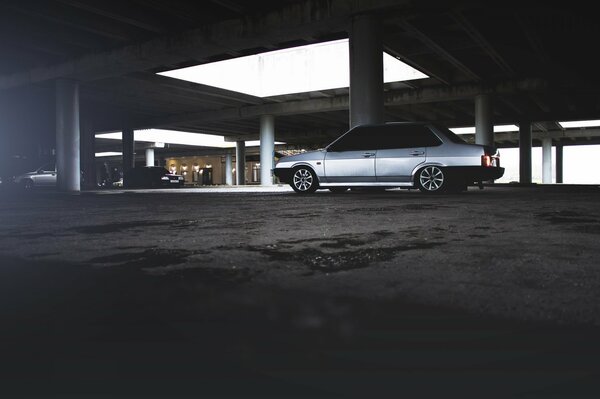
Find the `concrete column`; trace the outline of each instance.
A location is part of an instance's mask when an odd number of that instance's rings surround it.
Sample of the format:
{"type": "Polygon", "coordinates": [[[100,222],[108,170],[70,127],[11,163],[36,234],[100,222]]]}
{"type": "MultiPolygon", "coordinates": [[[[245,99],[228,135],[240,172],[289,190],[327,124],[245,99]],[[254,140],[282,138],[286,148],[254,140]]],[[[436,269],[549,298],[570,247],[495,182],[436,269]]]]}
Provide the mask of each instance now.
{"type": "Polygon", "coordinates": [[[556,155],[556,183],[563,183],[563,144],[561,143],[557,143],[555,147],[556,155]]]}
{"type": "Polygon", "coordinates": [[[362,15],[353,18],[349,36],[350,72],[350,128],[362,124],[376,124],[385,122],[383,91],[383,52],[381,22],[377,17],[370,15],[362,15]]]}
{"type": "Polygon", "coordinates": [[[542,180],[543,184],[552,184],[552,138],[543,138],[542,141],[542,160],[543,164],[542,175],[542,180]]]}
{"type": "Polygon", "coordinates": [[[57,188],[61,191],[76,192],[80,191],[81,186],[80,179],[80,127],[79,104],[79,86],[77,82],[64,79],[56,80],[56,156],[57,178],[57,188]]]}
{"type": "Polygon", "coordinates": [[[476,126],[475,141],[476,144],[494,146],[493,117],[492,97],[488,95],[479,95],[475,97],[475,128],[476,126]]]}
{"type": "Polygon", "coordinates": [[[127,128],[123,129],[122,136],[122,152],[123,172],[127,171],[135,166],[135,154],[134,133],[133,129],[127,128]]]}
{"type": "Polygon", "coordinates": [[[245,141],[236,141],[236,185],[245,185],[245,166],[246,162],[245,155],[245,141]]]}
{"type": "Polygon", "coordinates": [[[521,184],[531,184],[532,180],[532,129],[531,122],[527,121],[523,121],[519,123],[519,179],[521,184]]]}
{"type": "Polygon", "coordinates": [[[261,167],[260,180],[262,186],[269,186],[273,185],[273,176],[272,172],[274,160],[274,142],[275,144],[274,135],[274,117],[271,115],[262,115],[260,119],[260,163],[261,167]]]}
{"type": "Polygon", "coordinates": [[[232,154],[228,153],[225,157],[225,181],[226,185],[230,186],[233,184],[232,173],[232,154]]]}
{"type": "Polygon", "coordinates": [[[154,148],[147,148],[146,151],[146,157],[145,155],[146,161],[146,166],[154,166],[155,162],[155,157],[154,148]]]}
{"type": "Polygon", "coordinates": [[[90,190],[97,188],[97,177],[95,157],[95,135],[92,123],[87,118],[86,120],[82,120],[80,129],[81,159],[81,169],[83,173],[83,180],[80,185],[85,189],[90,190]]]}

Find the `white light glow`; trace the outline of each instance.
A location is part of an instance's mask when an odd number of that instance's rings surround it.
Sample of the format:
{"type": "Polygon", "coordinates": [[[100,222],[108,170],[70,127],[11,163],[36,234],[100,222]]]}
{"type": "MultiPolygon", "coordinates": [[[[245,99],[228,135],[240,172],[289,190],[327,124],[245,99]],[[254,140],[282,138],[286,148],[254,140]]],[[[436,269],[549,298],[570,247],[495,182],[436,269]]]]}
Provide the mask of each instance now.
{"type": "MultiPolygon", "coordinates": [[[[514,125],[495,125],[494,128],[494,133],[505,132],[517,131],[519,130],[518,126],[514,125]]],[[[456,134],[475,134],[475,127],[464,127],[460,128],[451,128],[450,130],[456,134]]]]}
{"type": "Polygon", "coordinates": [[[581,121],[568,121],[558,122],[562,128],[566,129],[569,128],[577,128],[592,127],[596,127],[600,126],[600,120],[583,120],[581,121]]]}
{"type": "Polygon", "coordinates": [[[95,157],[99,158],[102,157],[118,156],[122,156],[122,153],[120,152],[97,152],[99,153],[95,153],[95,157]]]}
{"type": "MultiPolygon", "coordinates": [[[[156,129],[148,129],[146,130],[138,130],[134,131],[134,141],[142,142],[161,143],[207,147],[222,148],[235,148],[236,142],[226,142],[224,136],[168,130],[156,129]]],[[[95,135],[96,138],[115,140],[122,140],[122,132],[114,132],[112,133],[100,133],[95,135]]],[[[249,147],[261,145],[259,140],[252,140],[250,141],[245,141],[245,145],[249,147]]],[[[286,144],[283,142],[275,142],[275,144],[286,144]]]]}
{"type": "MultiPolygon", "coordinates": [[[[338,40],[270,52],[168,71],[158,74],[170,77],[244,93],[260,97],[324,90],[338,88],[345,88],[349,86],[349,52],[348,39],[338,40]]],[[[427,78],[427,76],[386,53],[383,53],[384,83],[427,78]]]]}

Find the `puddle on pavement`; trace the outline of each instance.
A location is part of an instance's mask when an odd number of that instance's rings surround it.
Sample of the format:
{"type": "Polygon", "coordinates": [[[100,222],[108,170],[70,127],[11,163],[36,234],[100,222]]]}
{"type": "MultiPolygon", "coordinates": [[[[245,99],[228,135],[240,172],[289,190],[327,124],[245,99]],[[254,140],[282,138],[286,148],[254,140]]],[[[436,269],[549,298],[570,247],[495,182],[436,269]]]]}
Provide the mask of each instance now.
{"type": "Polygon", "coordinates": [[[163,226],[168,225],[174,223],[170,221],[133,221],[131,222],[124,222],[104,224],[99,225],[79,226],[68,229],[78,233],[87,234],[104,234],[121,232],[127,230],[142,227],[146,227],[163,226]]]}
{"type": "Polygon", "coordinates": [[[332,273],[368,267],[372,264],[393,259],[399,252],[432,248],[443,244],[439,242],[408,242],[402,245],[398,245],[375,247],[371,243],[380,240],[382,236],[392,235],[393,233],[385,231],[380,231],[360,238],[356,236],[346,235],[327,238],[318,238],[290,241],[281,241],[275,244],[259,247],[246,247],[247,250],[259,252],[269,257],[271,261],[284,262],[298,262],[308,267],[310,271],[305,275],[310,275],[316,272],[332,273]]]}
{"type": "Polygon", "coordinates": [[[598,219],[590,218],[587,214],[570,211],[559,211],[555,212],[538,213],[536,216],[543,218],[551,222],[556,224],[565,223],[598,223],[598,219]]]}
{"type": "Polygon", "coordinates": [[[259,270],[253,270],[246,268],[234,267],[236,268],[225,268],[209,267],[200,263],[189,263],[180,265],[157,267],[145,268],[141,269],[150,276],[185,275],[185,281],[198,283],[206,285],[208,284],[223,285],[235,285],[244,283],[250,281],[263,271],[259,270]]]}
{"type": "Polygon", "coordinates": [[[193,251],[182,249],[169,249],[152,248],[137,252],[131,252],[119,253],[111,255],[92,258],[88,262],[95,265],[112,266],[125,266],[150,268],[153,267],[161,267],[179,264],[186,262],[188,258],[194,255],[205,254],[209,252],[203,251],[193,251]]]}
{"type": "Polygon", "coordinates": [[[205,227],[206,221],[202,220],[189,220],[182,219],[178,220],[158,221],[150,221],[146,220],[112,223],[98,225],[78,226],[70,228],[69,230],[84,234],[103,234],[116,233],[132,229],[149,227],[164,226],[174,229],[186,229],[200,225],[205,227]]]}
{"type": "Polygon", "coordinates": [[[92,258],[87,262],[98,267],[115,268],[126,268],[130,270],[138,270],[150,276],[162,277],[167,276],[184,277],[188,283],[227,285],[234,285],[247,282],[263,271],[257,270],[252,270],[243,267],[223,268],[210,267],[200,259],[193,259],[194,256],[210,254],[210,251],[198,250],[192,251],[184,249],[169,249],[152,248],[137,252],[128,252],[92,258]]]}
{"type": "Polygon", "coordinates": [[[375,207],[369,208],[364,207],[360,208],[356,208],[344,210],[344,212],[351,213],[382,213],[391,212],[395,211],[399,209],[398,207],[375,207]]]}
{"type": "MultiPolygon", "coordinates": [[[[537,213],[536,216],[544,219],[549,222],[553,224],[582,224],[595,225],[599,226],[598,228],[589,230],[596,230],[596,231],[600,229],[600,222],[598,219],[591,217],[587,214],[573,211],[558,211],[552,212],[537,213]]],[[[577,226],[578,229],[584,226],[577,226]]],[[[584,227],[590,227],[589,225],[584,227]]]]}
{"type": "Polygon", "coordinates": [[[408,204],[400,206],[405,210],[413,210],[417,211],[424,210],[429,210],[446,209],[451,208],[450,206],[437,204],[426,204],[417,203],[413,204],[408,204]]]}
{"type": "Polygon", "coordinates": [[[27,256],[30,258],[38,258],[52,256],[60,255],[60,252],[43,252],[39,253],[33,253],[27,256]]]}
{"type": "Polygon", "coordinates": [[[294,254],[294,258],[305,264],[314,272],[332,273],[368,267],[373,263],[391,260],[395,257],[398,252],[421,249],[429,249],[440,244],[426,243],[415,243],[404,246],[399,246],[384,248],[370,248],[352,251],[346,251],[334,253],[326,253],[316,250],[309,250],[299,254],[294,254]]]}
{"type": "Polygon", "coordinates": [[[48,237],[52,235],[53,234],[45,233],[14,233],[10,235],[13,237],[27,239],[47,238],[48,237]]]}

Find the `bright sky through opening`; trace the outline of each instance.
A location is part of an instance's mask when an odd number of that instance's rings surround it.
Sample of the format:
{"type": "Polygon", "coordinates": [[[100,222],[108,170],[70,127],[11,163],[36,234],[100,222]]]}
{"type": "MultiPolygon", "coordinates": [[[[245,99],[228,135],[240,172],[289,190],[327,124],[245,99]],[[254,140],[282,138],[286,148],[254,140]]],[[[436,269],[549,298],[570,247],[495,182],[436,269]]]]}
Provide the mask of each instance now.
{"type": "MultiPolygon", "coordinates": [[[[339,40],[275,51],[163,72],[158,74],[166,76],[261,97],[349,87],[349,56],[348,39],[339,40]]],[[[384,75],[384,83],[427,78],[427,76],[386,53],[383,53],[384,75]]]]}
{"type": "Polygon", "coordinates": [[[580,121],[568,121],[558,122],[561,126],[563,128],[576,128],[595,127],[599,127],[600,125],[600,120],[584,120],[580,121]]]}
{"type": "MultiPolygon", "coordinates": [[[[519,131],[519,130],[518,126],[514,125],[495,125],[494,128],[494,133],[503,132],[519,131]]],[[[450,130],[457,134],[475,134],[475,127],[462,127],[458,128],[451,128],[450,130]]]]}
{"type": "MultiPolygon", "coordinates": [[[[148,129],[146,130],[138,130],[134,131],[134,141],[156,143],[164,143],[205,147],[228,148],[235,148],[236,142],[226,142],[223,136],[209,134],[193,133],[178,131],[158,129],[148,129]]],[[[122,132],[113,132],[111,133],[100,133],[95,135],[96,138],[118,140],[122,140],[122,132]]],[[[258,146],[260,141],[246,141],[246,146],[258,146]]],[[[275,142],[275,144],[285,144],[281,142],[275,142]]]]}

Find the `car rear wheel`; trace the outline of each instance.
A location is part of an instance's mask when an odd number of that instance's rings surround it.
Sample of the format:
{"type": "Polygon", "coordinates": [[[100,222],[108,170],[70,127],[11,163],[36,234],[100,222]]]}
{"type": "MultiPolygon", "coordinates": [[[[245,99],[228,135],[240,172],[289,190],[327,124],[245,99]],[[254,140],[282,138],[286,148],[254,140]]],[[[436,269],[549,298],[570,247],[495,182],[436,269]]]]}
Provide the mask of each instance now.
{"type": "Polygon", "coordinates": [[[423,192],[428,193],[440,193],[445,191],[448,185],[447,176],[445,175],[444,170],[440,167],[432,165],[424,168],[419,171],[416,178],[416,184],[419,189],[423,192]]]}
{"type": "Polygon", "coordinates": [[[302,194],[314,193],[318,187],[318,183],[316,175],[311,168],[303,166],[299,166],[293,170],[291,186],[295,192],[302,194]]]}

